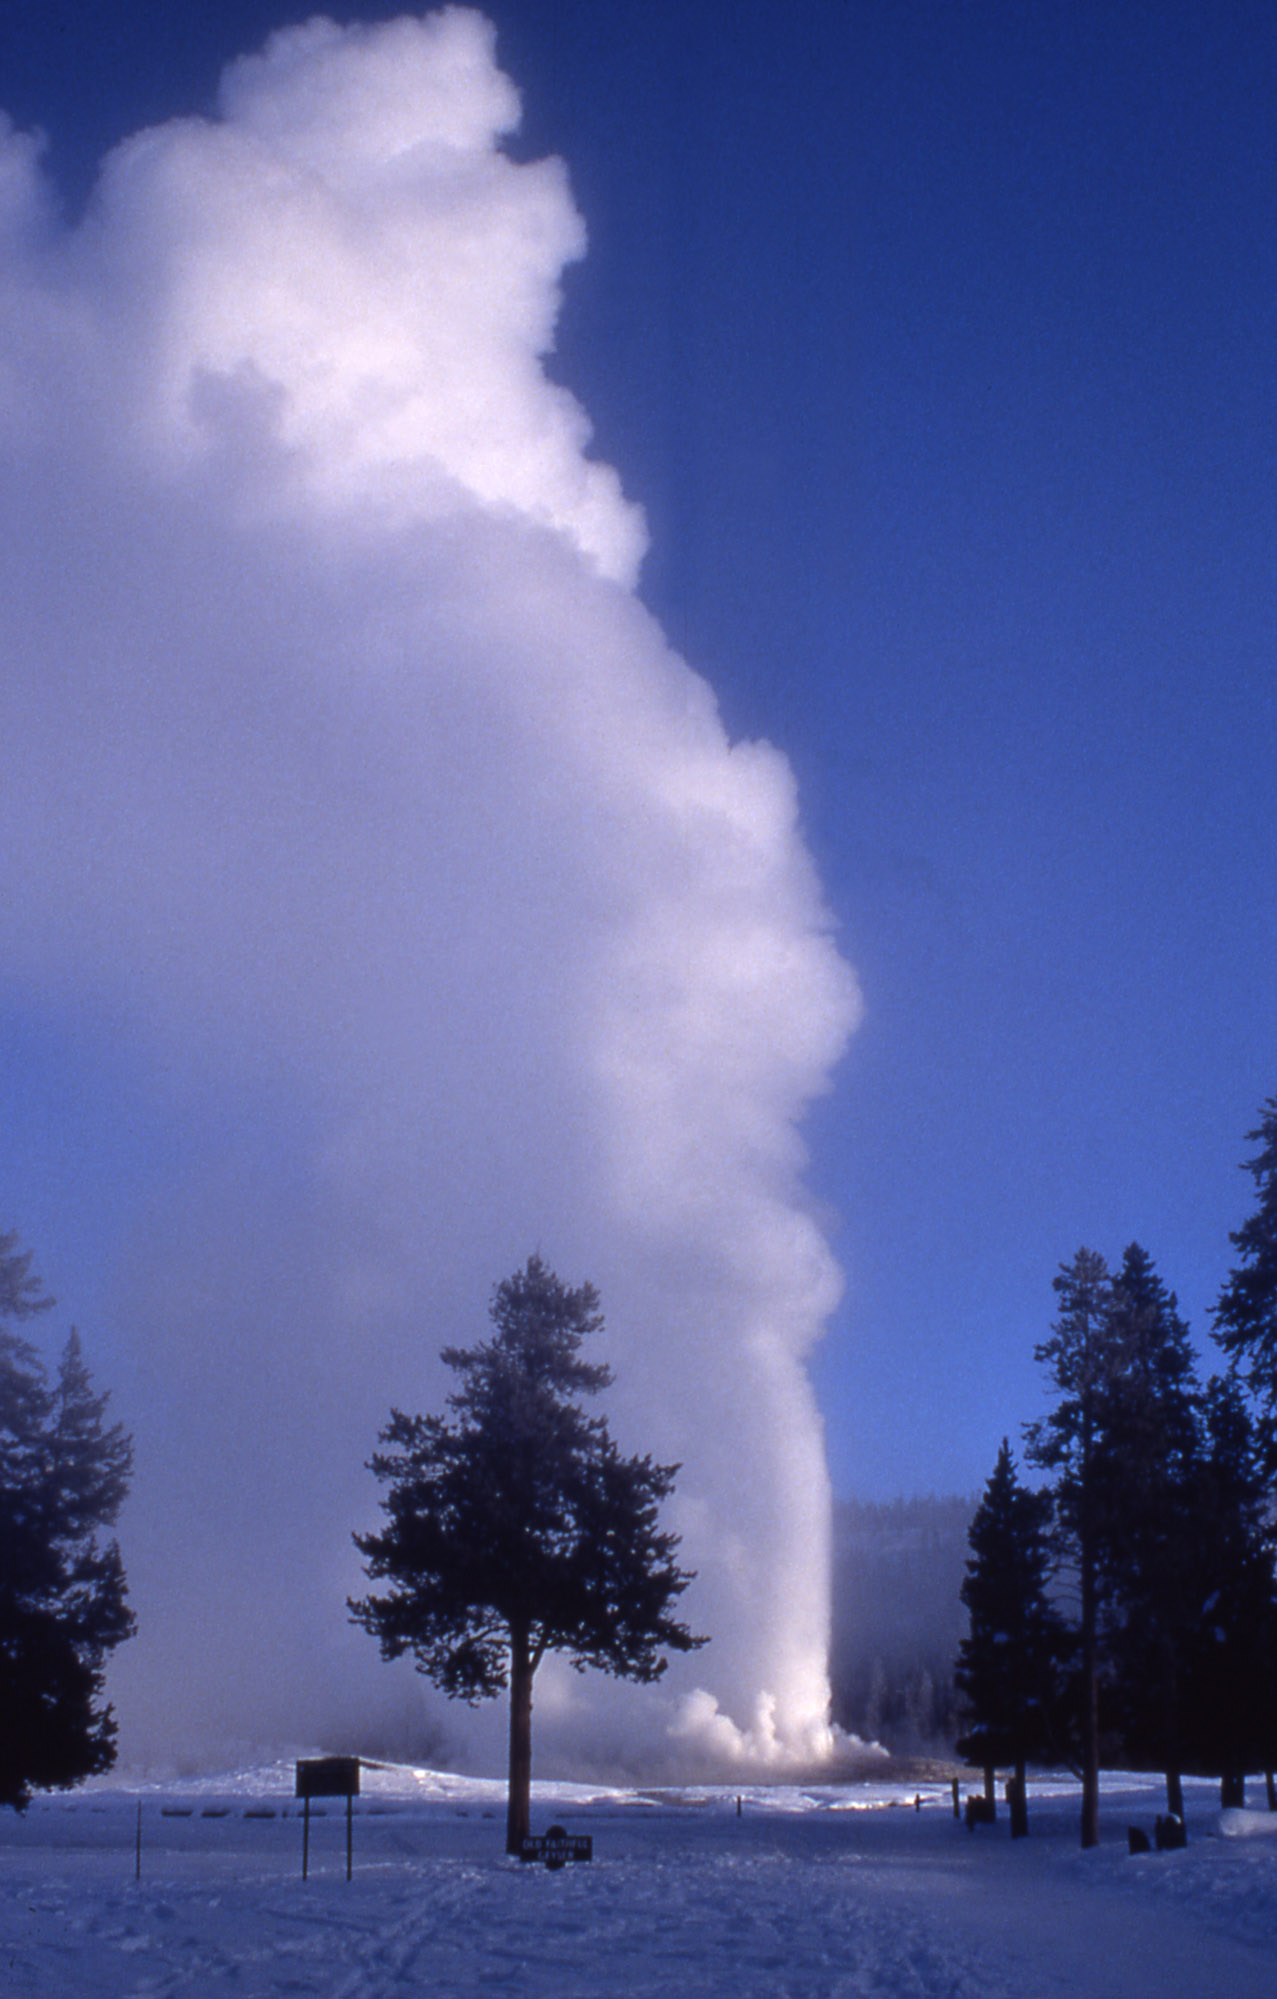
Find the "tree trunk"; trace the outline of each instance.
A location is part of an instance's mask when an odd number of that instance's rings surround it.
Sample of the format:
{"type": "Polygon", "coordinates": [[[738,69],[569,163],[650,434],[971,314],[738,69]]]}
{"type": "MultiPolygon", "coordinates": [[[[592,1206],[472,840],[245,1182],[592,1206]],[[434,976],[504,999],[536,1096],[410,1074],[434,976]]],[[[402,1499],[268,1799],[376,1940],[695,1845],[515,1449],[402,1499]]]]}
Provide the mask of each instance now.
{"type": "Polygon", "coordinates": [[[1183,1822],[1184,1814],[1182,1779],[1179,1769],[1173,1766],[1167,1768],[1165,1775],[1168,1813],[1178,1818],[1183,1822]]]}
{"type": "Polygon", "coordinates": [[[534,1668],[530,1653],[530,1638],[526,1628],[517,1628],[512,1625],[510,1633],[510,1718],[506,1853],[517,1856],[521,1853],[523,1841],[530,1831],[531,1743],[532,1691],[534,1668]]]}
{"type": "Polygon", "coordinates": [[[996,1817],[996,1795],[995,1766],[987,1763],[984,1767],[984,1796],[991,1821],[996,1817]]]}
{"type": "Polygon", "coordinates": [[[1267,1804],[1269,1812],[1277,1812],[1277,1775],[1271,1770],[1265,1770],[1267,1804]]]}
{"type": "Polygon", "coordinates": [[[1080,1552],[1082,1693],[1081,1737],[1082,1761],[1081,1846],[1085,1849],[1099,1844],[1099,1726],[1097,1604],[1094,1550],[1084,1540],[1080,1552]]]}
{"type": "Polygon", "coordinates": [[[1010,1832],[1013,1839],[1025,1837],[1028,1832],[1026,1765],[1024,1757],[1020,1756],[1016,1759],[1014,1775],[1009,1788],[1010,1818],[1010,1832]]]}
{"type": "Polygon", "coordinates": [[[1245,1808],[1245,1773],[1236,1771],[1224,1771],[1221,1777],[1220,1792],[1220,1800],[1221,1808],[1245,1808]]]}
{"type": "Polygon", "coordinates": [[[1163,1664],[1163,1723],[1167,1808],[1169,1813],[1184,1823],[1184,1815],[1179,1718],[1178,1668],[1172,1641],[1164,1636],[1161,1648],[1163,1664]]]}

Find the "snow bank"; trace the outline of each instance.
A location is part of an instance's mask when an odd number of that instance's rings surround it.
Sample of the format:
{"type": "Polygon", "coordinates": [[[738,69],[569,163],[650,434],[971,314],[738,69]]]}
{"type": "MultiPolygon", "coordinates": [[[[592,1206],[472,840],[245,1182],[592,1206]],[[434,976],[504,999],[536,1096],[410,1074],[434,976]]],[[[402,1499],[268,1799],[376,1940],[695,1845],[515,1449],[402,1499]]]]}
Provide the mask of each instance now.
{"type": "Polygon", "coordinates": [[[1076,1790],[1062,1781],[1034,1790],[1031,1839],[1011,1845],[1005,1824],[970,1835],[953,1819],[948,1790],[884,1785],[633,1791],[545,1783],[535,1786],[534,1825],[556,1820],[594,1837],[595,1862],[552,1873],[505,1859],[501,1786],[422,1770],[367,1770],[354,1826],[354,1880],[345,1881],[344,1808],[336,1801],[311,1826],[311,1879],[300,1882],[300,1825],[288,1764],[178,1785],[99,1785],[36,1802],[25,1819],[0,1818],[0,1955],[15,1994],[110,1999],[133,1995],[302,1993],[356,1999],[413,1991],[456,1996],[510,1989],[537,1999],[775,1994],[812,1999],[1057,1999],[1065,1993],[1097,1999],[1204,1999],[1268,1990],[1277,1935],[1277,1882],[1264,1841],[1235,1837],[1237,1813],[1222,1828],[1209,1785],[1190,1787],[1188,1851],[1129,1858],[1124,1825],[1155,1813],[1160,1795],[1151,1781],[1106,1786],[1104,1843],[1086,1855],[1076,1847],[1076,1790]],[[133,1878],[140,1807],[141,1879],[133,1878]]]}

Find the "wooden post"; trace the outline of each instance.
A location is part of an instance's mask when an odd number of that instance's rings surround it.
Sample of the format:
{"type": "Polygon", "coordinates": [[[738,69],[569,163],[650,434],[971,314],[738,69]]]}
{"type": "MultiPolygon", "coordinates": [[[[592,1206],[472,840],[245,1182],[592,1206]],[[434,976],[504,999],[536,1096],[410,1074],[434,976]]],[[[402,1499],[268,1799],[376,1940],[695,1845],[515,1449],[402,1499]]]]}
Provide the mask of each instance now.
{"type": "Polygon", "coordinates": [[[302,1877],[304,1882],[308,1877],[308,1854],[310,1802],[309,1792],[304,1797],[303,1826],[303,1856],[302,1877]]]}
{"type": "Polygon", "coordinates": [[[141,1869],[142,1835],[142,1806],[140,1798],[137,1803],[135,1861],[135,1881],[140,1881],[141,1869]]]}
{"type": "Polygon", "coordinates": [[[346,1800],[346,1815],[347,1881],[352,1879],[352,1829],[353,1795],[348,1792],[346,1800]]]}

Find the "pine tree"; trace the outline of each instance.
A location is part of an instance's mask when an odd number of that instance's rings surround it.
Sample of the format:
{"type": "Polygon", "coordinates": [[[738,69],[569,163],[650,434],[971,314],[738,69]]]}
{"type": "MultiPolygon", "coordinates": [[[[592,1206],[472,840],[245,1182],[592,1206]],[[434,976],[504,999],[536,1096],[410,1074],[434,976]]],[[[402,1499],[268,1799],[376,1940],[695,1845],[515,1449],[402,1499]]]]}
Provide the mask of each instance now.
{"type": "Polygon", "coordinates": [[[1047,1367],[1059,1400],[1047,1416],[1026,1429],[1027,1451],[1031,1463],[1056,1474],[1053,1489],[1060,1550],[1076,1572],[1079,1599],[1080,1733],[1082,1776],[1081,1843],[1085,1849],[1098,1844],[1099,1766],[1099,1602],[1100,1554],[1103,1531],[1099,1474],[1101,1458],[1100,1395],[1108,1365],[1108,1310],[1111,1284],[1103,1257],[1083,1247],[1052,1281],[1061,1307],[1049,1338],[1035,1348],[1035,1358],[1047,1367]]]}
{"type": "Polygon", "coordinates": [[[0,1320],[22,1320],[53,1308],[54,1300],[44,1294],[40,1280],[32,1271],[33,1253],[19,1250],[17,1234],[0,1232],[0,1320]]]}
{"type": "MultiPolygon", "coordinates": [[[[1246,1135],[1249,1143],[1260,1148],[1243,1166],[1253,1177],[1258,1199],[1254,1212],[1229,1239],[1241,1258],[1229,1275],[1214,1309],[1214,1338],[1228,1357],[1232,1368],[1245,1382],[1257,1405],[1259,1441],[1269,1486],[1268,1513],[1274,1507],[1271,1482],[1277,1469],[1277,1097],[1271,1097],[1263,1105],[1258,1126],[1246,1135]]],[[[1277,1747],[1266,1726],[1261,1729],[1261,1749],[1268,1780],[1269,1807],[1277,1810],[1277,1789],[1273,1776],[1277,1747]]],[[[1277,1677],[1277,1640],[1269,1635],[1266,1656],[1271,1668],[1266,1685],[1277,1677]]],[[[1271,1697],[1266,1694],[1261,1710],[1266,1719],[1271,1710],[1271,1697]]]]}
{"type": "MultiPolygon", "coordinates": [[[[132,1446],[120,1426],[105,1423],[107,1396],[94,1394],[76,1333],[68,1339],[52,1387],[41,1356],[31,1344],[0,1323],[0,1802],[24,1809],[34,1788],[62,1788],[112,1765],[116,1728],[110,1708],[101,1704],[105,1656],[133,1631],[118,1546],[98,1536],[113,1523],[127,1491],[132,1446]]],[[[0,1235],[0,1319],[21,1320],[50,1308],[14,1235],[0,1235]]]]}
{"type": "Polygon", "coordinates": [[[685,1652],[703,1643],[672,1617],[671,1606],[692,1578],[675,1564],[678,1538],[659,1529],[658,1513],[679,1468],[619,1454],[603,1418],[586,1415],[578,1401],[608,1386],[610,1371],[580,1358],[581,1340],[603,1328],[594,1287],[569,1288],[535,1256],[496,1289],[490,1310],[496,1336],[470,1349],[445,1347],[442,1357],[463,1384],[447,1401],[457,1420],[393,1412],[369,1467],[388,1488],[382,1503],[389,1524],[380,1532],[355,1536],[371,1579],[387,1579],[390,1590],[350,1603],[353,1619],[378,1638],[385,1658],[413,1653],[418,1668],[448,1695],[472,1702],[511,1690],[507,1850],[517,1854],[529,1829],[532,1691],[535,1671],[547,1651],[564,1652],[577,1670],[593,1667],[647,1684],[666,1670],[662,1647],[685,1652]]]}
{"type": "Polygon", "coordinates": [[[1202,1399],[1198,1480],[1194,1507],[1198,1604],[1192,1626],[1187,1675],[1187,1734],[1194,1767],[1220,1775],[1222,1804],[1244,1804],[1245,1772],[1258,1767],[1271,1772],[1277,1759],[1277,1588],[1274,1577],[1274,1536],[1263,1457],[1258,1436],[1235,1378],[1213,1376],[1202,1399]]]}
{"type": "Polygon", "coordinates": [[[1168,1811],[1183,1818],[1184,1697],[1188,1655],[1197,1630],[1204,1594],[1197,1380],[1188,1329],[1146,1251],[1132,1243],[1110,1288],[1105,1317],[1105,1365],[1098,1388],[1095,1480],[1101,1529],[1097,1543],[1105,1643],[1113,1669],[1114,1701],[1128,1755],[1165,1770],[1168,1811]]]}
{"type": "Polygon", "coordinates": [[[988,1773],[999,1763],[1014,1764],[1011,1829],[1013,1838],[1027,1833],[1026,1762],[1047,1752],[1053,1739],[1059,1665],[1066,1644],[1062,1622],[1046,1594],[1052,1565],[1049,1535],[1051,1496],[1021,1486],[1006,1438],[969,1531],[970,1554],[960,1595],[970,1615],[970,1632],[960,1646],[955,1678],[970,1726],[958,1748],[988,1773]]]}
{"type": "Polygon", "coordinates": [[[1240,1253],[1240,1262],[1231,1272],[1214,1309],[1214,1335],[1221,1348],[1240,1371],[1265,1412],[1271,1443],[1277,1430],[1277,1096],[1266,1100],[1258,1127],[1247,1135],[1247,1141],[1261,1149],[1244,1165],[1255,1181],[1259,1205],[1240,1229],[1230,1234],[1230,1241],[1240,1253]]]}

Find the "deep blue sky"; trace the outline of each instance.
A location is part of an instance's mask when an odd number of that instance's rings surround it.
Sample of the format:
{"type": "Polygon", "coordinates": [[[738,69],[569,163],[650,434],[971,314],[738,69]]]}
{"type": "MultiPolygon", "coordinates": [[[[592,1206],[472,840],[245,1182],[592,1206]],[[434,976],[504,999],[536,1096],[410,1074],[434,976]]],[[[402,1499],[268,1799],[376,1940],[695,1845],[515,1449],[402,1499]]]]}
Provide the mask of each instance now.
{"type": "MultiPolygon", "coordinates": [[[[598,448],[647,510],[653,535],[643,592],[676,643],[713,683],[733,733],[770,737],[797,767],[808,834],[869,1008],[837,1090],[812,1122],[813,1180],[850,1278],[818,1369],[836,1487],[868,1497],[981,1484],[1003,1433],[1039,1411],[1032,1347],[1050,1321],[1054,1268],[1083,1241],[1115,1257],[1133,1237],[1145,1242],[1201,1335],[1249,1198],[1244,1137],[1277,1080],[1273,973],[1277,960],[1277,704],[1273,695],[1277,263],[1273,10],[1258,4],[1057,0],[741,0],[729,10],[702,0],[498,0],[499,57],[525,95],[521,150],[563,154],[592,237],[589,261],[572,272],[555,370],[590,410],[598,448]]],[[[219,67],[313,7],[247,0],[210,9],[161,0],[9,0],[0,29],[0,106],[49,134],[49,163],[73,210],[103,149],[143,123],[211,107],[219,67]]],[[[12,1019],[0,1056],[7,1134],[0,1184],[6,1203],[90,1331],[93,1261],[178,1139],[162,1118],[120,1129],[130,1055],[103,1023],[12,1019]]],[[[400,8],[336,8],[372,20],[400,8]]]]}

